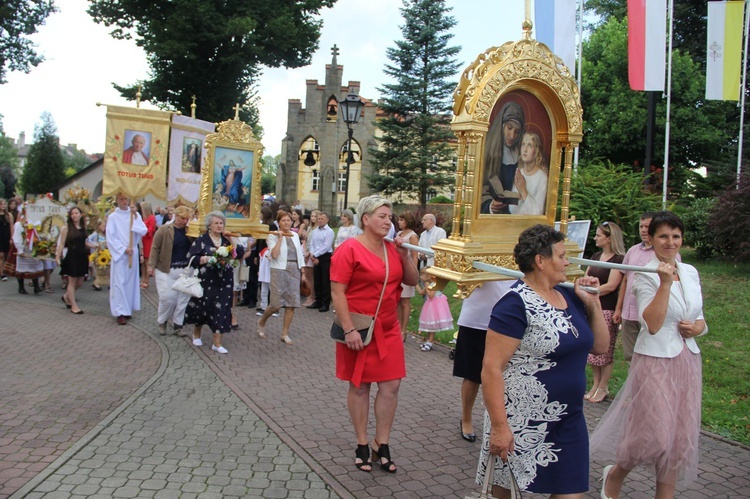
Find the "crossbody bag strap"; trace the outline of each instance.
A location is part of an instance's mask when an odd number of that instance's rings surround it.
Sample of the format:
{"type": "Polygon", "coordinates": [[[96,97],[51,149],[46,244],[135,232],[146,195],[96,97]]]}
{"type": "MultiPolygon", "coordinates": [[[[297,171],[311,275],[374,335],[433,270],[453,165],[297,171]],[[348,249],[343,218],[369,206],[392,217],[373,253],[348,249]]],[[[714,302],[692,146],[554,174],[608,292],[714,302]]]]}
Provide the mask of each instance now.
{"type": "Polygon", "coordinates": [[[377,318],[382,302],[389,275],[389,264],[388,251],[384,241],[383,243],[384,254],[385,260],[385,264],[386,268],[385,277],[378,304],[374,317],[377,318]]]}

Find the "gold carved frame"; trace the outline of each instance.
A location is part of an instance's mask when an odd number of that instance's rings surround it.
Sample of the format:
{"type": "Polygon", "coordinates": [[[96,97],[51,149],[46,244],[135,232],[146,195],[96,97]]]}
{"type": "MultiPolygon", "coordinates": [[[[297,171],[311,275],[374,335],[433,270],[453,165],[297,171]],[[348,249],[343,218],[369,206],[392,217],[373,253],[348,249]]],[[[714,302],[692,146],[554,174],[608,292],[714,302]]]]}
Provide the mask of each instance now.
{"type": "MultiPolygon", "coordinates": [[[[559,192],[562,187],[561,232],[567,231],[573,152],[582,139],[582,113],[579,90],[573,77],[560,58],[554,55],[547,46],[531,38],[531,22],[525,21],[523,40],[491,48],[480,55],[463,73],[454,95],[452,128],[457,138],[457,166],[451,237],[438,242],[433,248],[435,252],[435,265],[429,272],[436,277],[440,289],[450,280],[458,283],[457,297],[465,298],[482,282],[509,278],[472,268],[473,261],[479,261],[517,270],[513,257],[513,249],[521,231],[538,223],[554,225],[559,192]],[[505,95],[518,90],[526,91],[540,101],[548,114],[551,126],[551,143],[549,147],[549,174],[544,215],[497,215],[479,214],[484,167],[484,151],[493,108],[505,95]]],[[[577,244],[567,241],[568,254],[578,254],[577,244]]],[[[579,267],[570,266],[568,276],[582,275],[579,267]]]]}
{"type": "Polygon", "coordinates": [[[217,124],[217,131],[206,136],[207,159],[202,171],[200,198],[198,202],[199,219],[190,223],[188,232],[190,236],[195,237],[206,231],[205,215],[218,208],[227,215],[225,231],[265,239],[268,226],[260,223],[260,207],[262,199],[260,161],[264,149],[262,144],[254,135],[250,126],[238,119],[238,108],[236,108],[235,118],[217,124]],[[217,151],[234,153],[237,158],[250,158],[242,171],[242,175],[249,175],[250,181],[248,192],[242,193],[248,196],[247,205],[242,205],[240,217],[232,208],[228,197],[216,190],[216,180],[217,169],[225,166],[216,163],[222,159],[217,157],[217,151]]]}

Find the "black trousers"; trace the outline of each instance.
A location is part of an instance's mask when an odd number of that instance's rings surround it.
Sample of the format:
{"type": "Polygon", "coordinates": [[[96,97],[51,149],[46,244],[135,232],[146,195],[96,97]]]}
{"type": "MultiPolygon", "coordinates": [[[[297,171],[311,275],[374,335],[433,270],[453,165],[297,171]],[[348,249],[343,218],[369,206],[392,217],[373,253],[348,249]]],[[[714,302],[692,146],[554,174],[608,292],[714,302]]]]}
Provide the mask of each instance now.
{"type": "Polygon", "coordinates": [[[318,264],[314,265],[313,269],[315,293],[316,301],[320,302],[321,304],[330,306],[331,300],[330,270],[331,260],[331,253],[327,253],[318,257],[318,264]]]}

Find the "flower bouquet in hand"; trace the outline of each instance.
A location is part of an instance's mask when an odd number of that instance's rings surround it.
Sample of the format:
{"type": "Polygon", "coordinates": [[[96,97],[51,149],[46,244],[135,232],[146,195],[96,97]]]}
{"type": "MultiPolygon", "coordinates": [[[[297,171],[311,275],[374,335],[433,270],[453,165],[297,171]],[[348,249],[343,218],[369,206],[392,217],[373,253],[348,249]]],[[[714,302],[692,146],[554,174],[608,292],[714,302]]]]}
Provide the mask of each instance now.
{"type": "Polygon", "coordinates": [[[237,257],[236,248],[232,245],[227,246],[222,246],[218,248],[212,248],[212,254],[208,258],[207,265],[211,267],[216,267],[228,269],[235,267],[239,264],[237,257]]]}

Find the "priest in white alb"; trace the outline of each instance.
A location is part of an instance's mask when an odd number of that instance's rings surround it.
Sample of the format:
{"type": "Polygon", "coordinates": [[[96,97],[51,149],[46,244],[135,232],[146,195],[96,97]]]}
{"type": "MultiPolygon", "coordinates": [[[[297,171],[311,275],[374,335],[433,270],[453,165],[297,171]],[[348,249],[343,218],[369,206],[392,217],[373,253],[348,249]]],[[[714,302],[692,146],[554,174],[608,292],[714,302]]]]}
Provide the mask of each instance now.
{"type": "Polygon", "coordinates": [[[108,216],[106,228],[107,240],[107,246],[112,257],[110,268],[110,304],[111,314],[117,318],[118,325],[125,325],[132,315],[133,310],[140,310],[140,302],[139,259],[138,244],[142,236],[147,233],[147,228],[135,206],[129,206],[129,198],[120,192],[116,197],[117,208],[108,216]]]}

